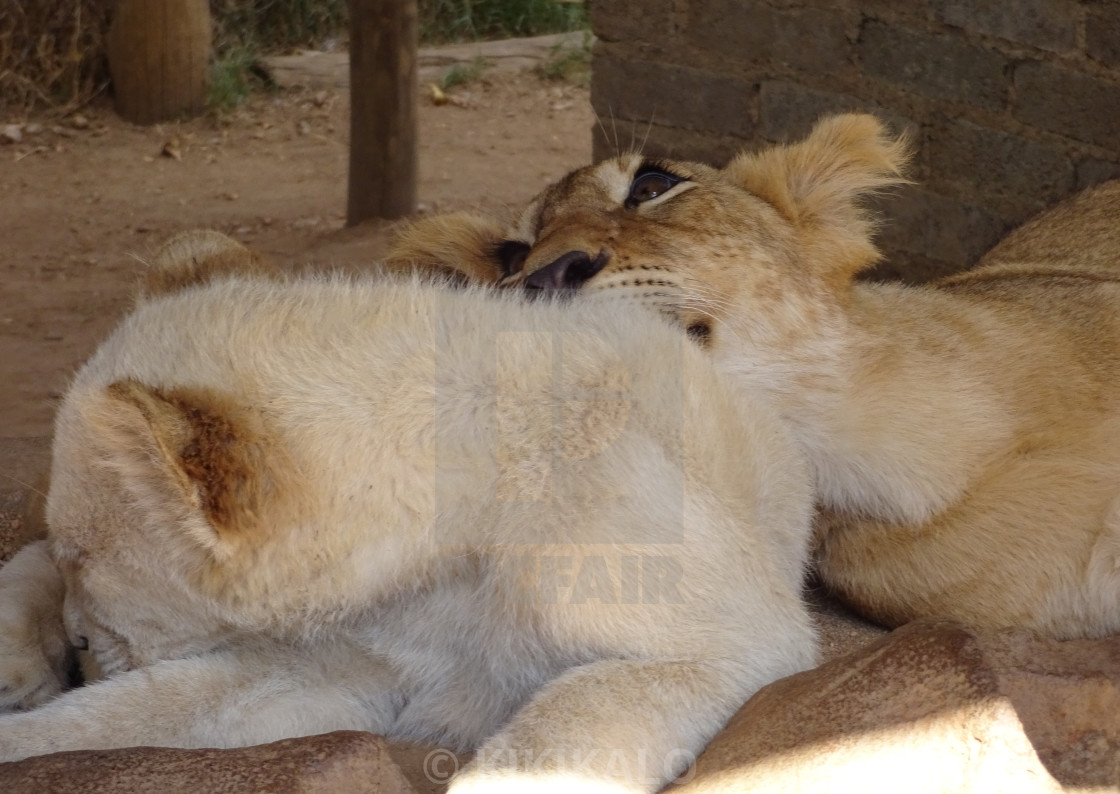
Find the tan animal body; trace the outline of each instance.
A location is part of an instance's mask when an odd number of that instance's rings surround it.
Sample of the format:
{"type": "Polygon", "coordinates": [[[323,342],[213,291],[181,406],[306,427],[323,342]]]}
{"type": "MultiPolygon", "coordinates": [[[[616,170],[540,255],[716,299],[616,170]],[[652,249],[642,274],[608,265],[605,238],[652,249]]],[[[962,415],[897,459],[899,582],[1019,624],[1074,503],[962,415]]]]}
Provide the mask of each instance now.
{"type": "Polygon", "coordinates": [[[30,546],[0,571],[0,697],[14,713],[0,716],[0,761],[62,750],[138,745],[233,746],[349,728],[479,752],[451,790],[654,791],[680,772],[741,703],[764,683],[813,665],[816,639],[799,591],[810,539],[812,504],[807,468],[780,420],[763,404],[755,411],[726,388],[706,357],[648,312],[526,302],[516,294],[456,290],[415,279],[369,281],[216,278],[187,265],[149,283],[149,293],[76,376],[58,414],[47,512],[49,541],[30,546]],[[73,645],[88,646],[107,678],[40,703],[59,687],[61,615],[73,645]]]}
{"type": "Polygon", "coordinates": [[[869,193],[900,182],[907,149],[870,116],[846,115],[822,121],[805,141],[738,157],[723,169],[628,155],[574,172],[541,194],[506,235],[478,246],[479,221],[464,222],[459,246],[447,241],[454,219],[443,219],[438,248],[423,222],[405,234],[398,257],[430,266],[451,250],[468,275],[488,271],[503,283],[537,291],[562,290],[654,308],[687,329],[747,396],[767,392],[809,456],[822,513],[816,552],[820,574],[830,587],[869,616],[891,625],[927,615],[949,616],[982,626],[1028,626],[1057,637],[1093,637],[1120,630],[1120,190],[1105,187],[1014,234],[979,270],[926,286],[868,283],[855,278],[877,260],[872,219],[859,204],[869,193]]]}

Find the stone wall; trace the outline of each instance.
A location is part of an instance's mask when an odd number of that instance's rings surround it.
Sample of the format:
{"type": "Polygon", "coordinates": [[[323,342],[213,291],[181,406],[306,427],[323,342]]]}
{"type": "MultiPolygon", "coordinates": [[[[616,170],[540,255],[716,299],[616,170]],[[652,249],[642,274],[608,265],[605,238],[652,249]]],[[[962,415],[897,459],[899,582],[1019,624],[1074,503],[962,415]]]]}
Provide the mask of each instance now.
{"type": "Polygon", "coordinates": [[[1011,227],[1070,192],[1120,174],[1120,0],[642,0],[593,0],[590,17],[597,40],[593,64],[592,101],[602,125],[594,135],[596,159],[642,144],[645,153],[721,163],[741,149],[802,137],[820,114],[856,109],[874,112],[911,137],[917,150],[911,175],[919,182],[881,201],[888,222],[880,238],[889,256],[880,273],[916,280],[956,270],[971,263],[1011,227]]]}

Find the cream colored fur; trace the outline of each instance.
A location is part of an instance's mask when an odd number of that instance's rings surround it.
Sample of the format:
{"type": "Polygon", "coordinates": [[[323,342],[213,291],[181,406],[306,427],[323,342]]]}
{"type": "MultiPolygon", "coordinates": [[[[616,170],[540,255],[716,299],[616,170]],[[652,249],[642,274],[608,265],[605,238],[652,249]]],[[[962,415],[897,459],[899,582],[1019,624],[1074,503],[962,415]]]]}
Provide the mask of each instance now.
{"type": "MultiPolygon", "coordinates": [[[[872,239],[874,221],[860,205],[870,193],[900,182],[907,155],[906,141],[891,138],[873,116],[847,115],[823,120],[805,141],[742,155],[722,169],[628,155],[577,171],[541,193],[506,236],[529,250],[503,267],[496,240],[460,256],[477,273],[489,258],[491,277],[511,286],[536,286],[574,251],[595,266],[573,283],[587,299],[650,306],[685,326],[750,400],[767,393],[809,456],[822,513],[816,555],[823,581],[864,613],[891,626],[921,616],[948,616],[983,626],[1027,626],[1057,637],[1093,637],[1120,631],[1120,223],[1120,190],[1115,185],[1095,190],[1016,232],[974,272],[924,287],[869,283],[855,278],[879,258],[872,239]]],[[[412,229],[413,249],[424,235],[423,225],[412,229]]]]}
{"type": "MultiPolygon", "coordinates": [[[[0,761],[56,751],[137,745],[236,746],[344,728],[479,751],[452,791],[654,791],[680,771],[746,698],[770,681],[814,664],[815,634],[799,594],[810,539],[811,492],[802,456],[775,413],[730,393],[705,357],[649,312],[525,302],[517,294],[455,290],[425,281],[266,280],[212,277],[142,301],[77,375],[58,413],[48,505],[49,541],[28,547],[0,571],[0,696],[7,707],[29,711],[0,716],[0,761]],[[65,585],[65,626],[74,645],[88,645],[107,678],[39,704],[59,687],[59,602],[65,585]]],[[[245,256],[230,241],[226,268],[245,256]]]]}

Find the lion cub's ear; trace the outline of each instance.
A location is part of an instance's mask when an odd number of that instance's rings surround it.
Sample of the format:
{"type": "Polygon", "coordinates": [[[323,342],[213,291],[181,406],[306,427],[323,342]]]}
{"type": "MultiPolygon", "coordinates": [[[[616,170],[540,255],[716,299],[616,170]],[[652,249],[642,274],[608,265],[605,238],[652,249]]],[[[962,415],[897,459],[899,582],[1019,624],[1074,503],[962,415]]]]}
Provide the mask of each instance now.
{"type": "Polygon", "coordinates": [[[203,516],[208,527],[197,539],[215,551],[221,542],[240,541],[265,529],[262,512],[280,497],[283,461],[253,410],[236,404],[230,397],[209,390],[191,389],[158,390],[134,380],[121,380],[108,386],[97,417],[106,462],[118,471],[122,483],[139,507],[195,532],[197,522],[183,521],[184,509],[203,516]]]}
{"type": "Polygon", "coordinates": [[[909,182],[902,174],[910,155],[906,136],[892,137],[876,117],[864,114],[843,114],[820,120],[805,141],[740,155],[727,166],[724,172],[736,183],[772,204],[798,230],[805,264],[845,279],[874,263],[880,256],[871,239],[875,222],[861,201],[881,189],[909,182]]]}
{"type": "Polygon", "coordinates": [[[395,241],[384,263],[389,270],[397,272],[428,271],[458,276],[470,284],[494,284],[503,276],[498,251],[505,239],[503,229],[493,220],[473,213],[457,212],[418,220],[402,230],[395,241]]]}
{"type": "Polygon", "coordinates": [[[280,278],[280,271],[258,254],[223,234],[209,230],[195,230],[176,235],[168,240],[156,251],[143,275],[137,298],[141,299],[178,291],[194,285],[202,284],[224,275],[234,274],[270,278],[280,278]]]}

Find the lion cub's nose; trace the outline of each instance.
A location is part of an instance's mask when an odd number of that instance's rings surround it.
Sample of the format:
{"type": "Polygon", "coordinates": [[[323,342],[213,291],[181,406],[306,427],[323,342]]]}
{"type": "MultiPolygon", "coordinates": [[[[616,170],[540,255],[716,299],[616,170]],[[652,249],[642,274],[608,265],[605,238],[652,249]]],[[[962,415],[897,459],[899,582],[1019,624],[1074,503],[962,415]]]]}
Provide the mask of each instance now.
{"type": "Polygon", "coordinates": [[[609,259],[607,252],[601,251],[593,260],[588,253],[581,251],[571,251],[564,254],[549,264],[529,274],[523,282],[525,290],[536,290],[577,289],[603,269],[609,259]]]}

